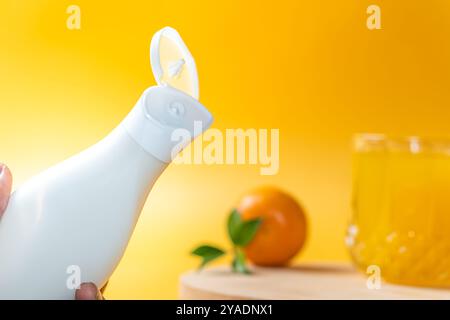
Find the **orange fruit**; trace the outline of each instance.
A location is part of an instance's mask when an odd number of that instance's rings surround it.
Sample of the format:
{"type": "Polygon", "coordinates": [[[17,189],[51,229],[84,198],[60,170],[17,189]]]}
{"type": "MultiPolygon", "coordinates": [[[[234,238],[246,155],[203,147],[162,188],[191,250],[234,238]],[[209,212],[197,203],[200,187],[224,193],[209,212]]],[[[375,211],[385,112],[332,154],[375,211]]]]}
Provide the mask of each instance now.
{"type": "Polygon", "coordinates": [[[285,264],[298,253],[305,243],[307,227],[306,217],[304,211],[295,199],[286,193],[278,189],[271,187],[264,187],[252,191],[244,195],[237,205],[237,209],[244,221],[257,218],[262,218],[262,222],[255,236],[249,244],[244,248],[247,258],[256,265],[267,266],[280,266],[285,264]]]}

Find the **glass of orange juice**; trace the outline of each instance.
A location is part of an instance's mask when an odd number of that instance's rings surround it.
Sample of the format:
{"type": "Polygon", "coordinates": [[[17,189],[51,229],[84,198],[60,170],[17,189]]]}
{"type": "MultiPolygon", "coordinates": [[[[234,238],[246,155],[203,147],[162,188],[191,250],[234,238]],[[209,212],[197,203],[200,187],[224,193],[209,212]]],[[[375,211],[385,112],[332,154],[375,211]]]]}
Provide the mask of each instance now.
{"type": "Polygon", "coordinates": [[[353,170],[353,216],[347,231],[346,242],[356,267],[366,271],[369,266],[377,266],[386,281],[402,284],[421,286],[450,287],[450,140],[425,139],[417,137],[391,138],[376,134],[361,134],[354,137],[353,170]]]}

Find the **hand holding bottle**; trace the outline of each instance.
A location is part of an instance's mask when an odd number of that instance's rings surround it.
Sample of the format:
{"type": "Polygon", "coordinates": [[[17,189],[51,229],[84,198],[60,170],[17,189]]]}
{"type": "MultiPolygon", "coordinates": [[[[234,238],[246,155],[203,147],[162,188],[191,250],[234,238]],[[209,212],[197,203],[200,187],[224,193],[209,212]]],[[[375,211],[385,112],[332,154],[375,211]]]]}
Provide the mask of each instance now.
{"type": "MultiPolygon", "coordinates": [[[[0,219],[7,206],[12,185],[12,175],[9,169],[4,165],[0,163],[0,219]]],[[[92,283],[83,283],[80,287],[76,292],[75,297],[78,300],[103,300],[102,295],[96,286],[92,283]]]]}

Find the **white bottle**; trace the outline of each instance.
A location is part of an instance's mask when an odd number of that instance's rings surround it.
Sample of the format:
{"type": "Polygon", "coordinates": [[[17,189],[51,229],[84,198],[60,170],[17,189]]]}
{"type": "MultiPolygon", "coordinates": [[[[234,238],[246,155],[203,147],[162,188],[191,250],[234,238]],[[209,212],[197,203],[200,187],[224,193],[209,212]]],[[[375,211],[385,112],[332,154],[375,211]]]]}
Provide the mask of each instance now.
{"type": "Polygon", "coordinates": [[[193,131],[195,121],[201,121],[205,130],[212,123],[212,116],[198,101],[198,83],[195,63],[175,29],[164,28],[153,37],[151,45],[151,64],[156,79],[159,84],[146,90],[130,113],[116,129],[96,145],[32,178],[12,194],[8,207],[0,221],[0,299],[73,299],[78,282],[94,282],[99,288],[104,285],[120,261],[151,187],[175,154],[174,148],[181,143],[172,139],[173,131],[180,128],[188,131],[193,139],[197,133],[193,131]]]}

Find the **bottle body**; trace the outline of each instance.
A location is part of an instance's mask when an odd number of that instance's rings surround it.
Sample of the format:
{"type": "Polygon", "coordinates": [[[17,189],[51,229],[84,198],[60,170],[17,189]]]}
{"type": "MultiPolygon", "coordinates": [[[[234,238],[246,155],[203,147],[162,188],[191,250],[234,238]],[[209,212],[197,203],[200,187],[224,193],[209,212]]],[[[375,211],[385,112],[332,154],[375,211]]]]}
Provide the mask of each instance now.
{"type": "Polygon", "coordinates": [[[0,299],[74,299],[74,285],[79,274],[81,282],[93,282],[99,287],[104,285],[118,263],[125,249],[151,187],[167,164],[157,159],[145,151],[130,137],[125,128],[121,125],[102,141],[81,153],[51,168],[30,180],[12,194],[8,207],[0,223],[0,299]]]}
{"type": "Polygon", "coordinates": [[[90,148],[32,178],[12,194],[6,211],[0,220],[0,299],[73,299],[77,285],[84,282],[93,282],[100,288],[106,283],[123,255],[141,210],[154,183],[176,154],[174,147],[178,152],[200,133],[195,133],[194,122],[199,121],[205,124],[204,129],[208,128],[212,122],[212,116],[197,100],[173,88],[164,85],[148,88],[122,123],[105,138],[90,148]],[[190,138],[181,142],[173,140],[173,133],[180,129],[190,138]]]}

